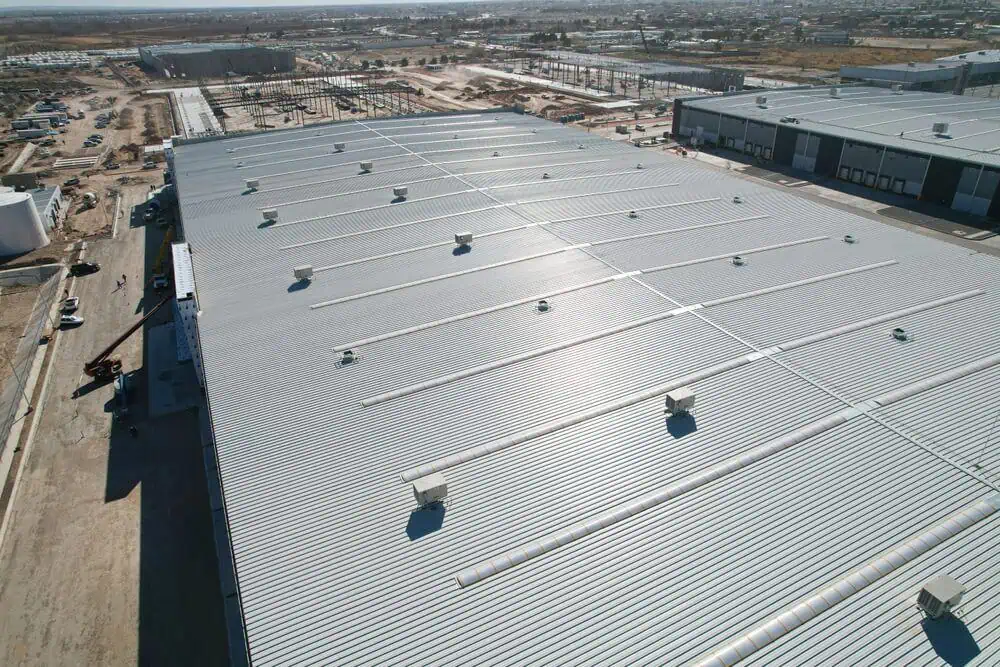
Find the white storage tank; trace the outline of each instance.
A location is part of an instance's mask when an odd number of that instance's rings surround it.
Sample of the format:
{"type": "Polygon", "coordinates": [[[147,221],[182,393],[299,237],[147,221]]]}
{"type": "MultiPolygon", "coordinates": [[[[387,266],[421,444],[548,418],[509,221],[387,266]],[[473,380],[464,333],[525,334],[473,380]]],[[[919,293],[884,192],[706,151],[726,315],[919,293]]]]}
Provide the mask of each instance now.
{"type": "Polygon", "coordinates": [[[49,238],[29,192],[7,192],[0,194],[0,256],[21,254],[49,244],[49,238]]]}

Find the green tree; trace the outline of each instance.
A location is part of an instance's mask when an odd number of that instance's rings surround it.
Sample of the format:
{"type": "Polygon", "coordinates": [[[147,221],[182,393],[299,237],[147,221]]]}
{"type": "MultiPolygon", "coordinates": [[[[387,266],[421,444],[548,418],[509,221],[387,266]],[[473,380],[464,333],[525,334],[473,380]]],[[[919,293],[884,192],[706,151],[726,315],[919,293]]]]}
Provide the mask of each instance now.
{"type": "Polygon", "coordinates": [[[361,63],[361,68],[362,70],[366,70],[370,67],[370,62],[367,60],[362,60],[361,63]]]}
{"type": "Polygon", "coordinates": [[[447,64],[449,60],[448,56],[444,53],[440,58],[440,63],[443,65],[447,64]]]}
{"type": "Polygon", "coordinates": [[[426,65],[426,58],[422,58],[418,60],[418,65],[422,66],[426,65]]]}
{"type": "Polygon", "coordinates": [[[407,67],[409,66],[409,62],[408,58],[404,57],[400,60],[400,66],[403,67],[407,67]]]}
{"type": "Polygon", "coordinates": [[[376,59],[375,64],[376,68],[381,69],[384,67],[384,60],[380,59],[376,59]]]}

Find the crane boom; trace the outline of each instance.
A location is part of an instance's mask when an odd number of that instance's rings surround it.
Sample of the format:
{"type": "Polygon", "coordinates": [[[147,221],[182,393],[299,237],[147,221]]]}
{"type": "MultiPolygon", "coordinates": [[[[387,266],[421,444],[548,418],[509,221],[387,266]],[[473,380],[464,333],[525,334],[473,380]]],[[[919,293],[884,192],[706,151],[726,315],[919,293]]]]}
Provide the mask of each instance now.
{"type": "Polygon", "coordinates": [[[114,350],[132,335],[136,331],[161,307],[174,297],[169,294],[158,303],[143,317],[133,325],[101,352],[95,358],[84,365],[84,371],[88,376],[103,380],[109,380],[119,373],[121,369],[121,363],[120,359],[110,357],[114,350]]]}

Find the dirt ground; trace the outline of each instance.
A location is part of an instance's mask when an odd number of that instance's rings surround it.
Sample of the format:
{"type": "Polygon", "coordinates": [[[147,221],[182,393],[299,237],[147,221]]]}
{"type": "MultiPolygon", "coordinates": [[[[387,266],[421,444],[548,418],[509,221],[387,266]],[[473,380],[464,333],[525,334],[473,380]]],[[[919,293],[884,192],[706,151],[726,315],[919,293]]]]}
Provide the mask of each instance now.
{"type": "Polygon", "coordinates": [[[39,290],[38,286],[0,287],[0,387],[12,373],[10,362],[14,355],[24,331],[25,325],[32,311],[39,290]]]}
{"type": "MultiPolygon", "coordinates": [[[[85,258],[102,264],[101,272],[77,279],[68,289],[80,298],[84,326],[54,333],[55,338],[46,346],[48,379],[43,397],[38,386],[31,402],[36,406],[22,433],[23,468],[0,541],[0,665],[226,665],[225,636],[197,416],[192,410],[154,419],[147,413],[146,343],[141,333],[129,338],[117,351],[133,381],[128,424],[113,419],[114,391],[110,384],[93,384],[82,372],[81,366],[142,315],[159,297],[142,287],[164,232],[141,226],[141,209],[132,218],[127,214],[117,237],[91,241],[85,258]],[[124,272],[129,278],[126,289],[116,289],[115,282],[124,272]]],[[[171,309],[163,308],[152,317],[157,324],[171,318],[171,309]]]]}
{"type": "Polygon", "coordinates": [[[924,39],[918,38],[874,37],[859,38],[860,45],[869,47],[899,49],[957,51],[962,52],[986,48],[978,41],[953,38],[924,39]]]}

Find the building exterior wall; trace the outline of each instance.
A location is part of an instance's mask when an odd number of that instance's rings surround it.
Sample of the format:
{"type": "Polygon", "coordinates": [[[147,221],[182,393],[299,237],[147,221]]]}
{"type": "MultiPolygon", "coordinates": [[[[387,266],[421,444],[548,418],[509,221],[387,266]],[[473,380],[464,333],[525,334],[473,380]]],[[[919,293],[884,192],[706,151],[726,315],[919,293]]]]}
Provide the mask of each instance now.
{"type": "Polygon", "coordinates": [[[232,71],[238,74],[261,74],[293,71],[295,67],[295,51],[253,47],[241,49],[211,49],[207,46],[205,50],[166,52],[156,53],[148,48],[140,48],[140,60],[150,69],[160,75],[175,78],[191,78],[224,76],[226,72],[232,71]]]}

